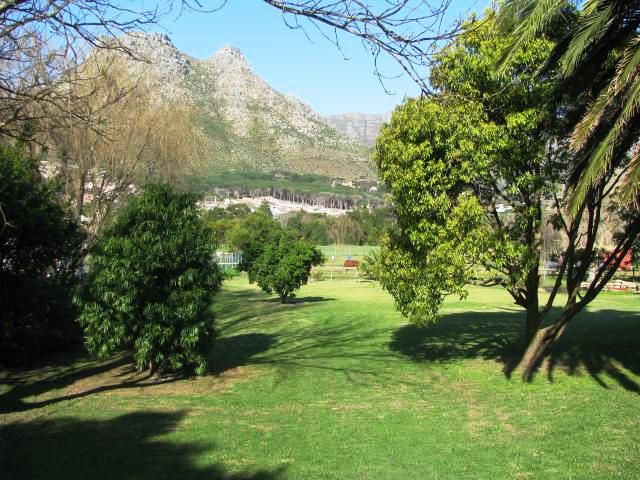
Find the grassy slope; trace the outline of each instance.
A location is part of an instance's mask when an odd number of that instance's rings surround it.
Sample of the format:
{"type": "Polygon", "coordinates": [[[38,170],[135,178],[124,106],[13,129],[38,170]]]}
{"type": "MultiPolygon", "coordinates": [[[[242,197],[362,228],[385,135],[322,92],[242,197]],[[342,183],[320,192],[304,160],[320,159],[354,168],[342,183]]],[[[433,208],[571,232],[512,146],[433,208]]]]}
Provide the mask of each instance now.
{"type": "Polygon", "coordinates": [[[220,337],[211,359],[215,374],[202,378],[153,383],[131,372],[125,357],[104,364],[82,361],[20,373],[5,373],[0,392],[0,470],[12,478],[251,478],[270,479],[527,478],[640,478],[640,420],[637,409],[640,391],[639,316],[640,297],[605,294],[598,299],[591,312],[580,317],[531,385],[505,375],[518,348],[521,317],[502,290],[495,289],[473,290],[467,302],[448,301],[444,321],[424,331],[409,325],[394,311],[390,300],[375,283],[321,282],[304,287],[296,305],[283,305],[238,280],[228,283],[214,307],[219,317],[220,337]]]}

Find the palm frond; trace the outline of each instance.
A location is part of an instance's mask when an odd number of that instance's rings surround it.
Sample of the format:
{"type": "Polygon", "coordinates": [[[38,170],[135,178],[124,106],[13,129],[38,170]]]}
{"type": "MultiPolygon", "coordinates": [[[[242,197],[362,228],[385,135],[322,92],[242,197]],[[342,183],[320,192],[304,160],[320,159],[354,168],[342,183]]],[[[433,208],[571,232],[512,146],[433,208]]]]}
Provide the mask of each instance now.
{"type": "Polygon", "coordinates": [[[625,50],[618,64],[616,75],[612,82],[617,92],[621,91],[629,82],[633,77],[640,66],[640,35],[636,35],[636,37],[631,40],[625,50]]]}
{"type": "Polygon", "coordinates": [[[615,102],[618,98],[618,96],[629,84],[634,78],[640,68],[640,36],[636,36],[628,45],[622,55],[616,69],[616,74],[609,84],[607,88],[602,89],[598,97],[589,107],[581,120],[576,126],[572,135],[571,141],[571,145],[574,150],[579,150],[584,147],[600,123],[605,113],[615,102]]]}
{"type": "Polygon", "coordinates": [[[623,106],[614,123],[609,130],[605,138],[599,144],[589,159],[587,166],[581,175],[570,201],[570,211],[573,213],[579,211],[580,207],[585,200],[590,188],[610,170],[613,156],[618,139],[626,132],[625,128],[632,119],[637,115],[640,110],[640,77],[637,73],[628,91],[624,96],[623,102],[623,106]]]}
{"type": "Polygon", "coordinates": [[[571,146],[574,151],[577,151],[584,147],[600,123],[603,116],[608,108],[613,103],[615,96],[611,94],[609,88],[603,88],[597,98],[588,108],[583,117],[574,129],[571,138],[571,146]]]}
{"type": "Polygon", "coordinates": [[[640,202],[640,146],[637,145],[634,150],[628,167],[628,170],[621,182],[622,198],[623,202],[634,203],[637,207],[640,202]]]}
{"type": "Polygon", "coordinates": [[[577,27],[567,50],[560,61],[560,66],[562,74],[566,77],[571,75],[575,70],[591,45],[597,43],[614,24],[615,13],[614,2],[607,0],[590,0],[585,5],[583,10],[584,14],[579,17],[577,27]]]}
{"type": "Polygon", "coordinates": [[[498,25],[502,27],[511,22],[517,21],[517,26],[512,31],[511,40],[499,62],[499,71],[504,71],[513,55],[517,52],[525,45],[532,41],[545,31],[553,21],[569,3],[567,0],[507,0],[500,10],[498,17],[498,25]]]}

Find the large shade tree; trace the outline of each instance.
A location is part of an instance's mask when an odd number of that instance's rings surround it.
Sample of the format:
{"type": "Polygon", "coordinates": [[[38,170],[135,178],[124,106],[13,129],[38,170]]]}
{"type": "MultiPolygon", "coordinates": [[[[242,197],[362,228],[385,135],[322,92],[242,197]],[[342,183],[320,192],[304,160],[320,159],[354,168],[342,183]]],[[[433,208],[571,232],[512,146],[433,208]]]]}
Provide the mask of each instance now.
{"type": "Polygon", "coordinates": [[[510,44],[510,39],[498,33],[492,13],[480,22],[470,22],[468,32],[445,47],[438,56],[430,77],[437,94],[429,98],[409,100],[397,110],[378,140],[375,157],[381,177],[393,193],[398,225],[383,247],[379,273],[382,284],[393,296],[399,309],[414,322],[423,324],[437,320],[439,308],[447,295],[465,296],[467,284],[502,285],[526,312],[525,333],[527,348],[520,363],[525,376],[529,378],[546,348],[560,337],[569,321],[597,295],[614,273],[640,229],[640,218],[628,210],[617,210],[614,218],[619,230],[613,254],[597,260],[597,239],[602,217],[615,200],[612,196],[619,178],[610,171],[588,190],[587,200],[579,215],[568,216],[564,187],[571,175],[570,166],[576,159],[567,146],[566,105],[547,101],[555,87],[553,76],[540,77],[535,73],[553,50],[553,42],[546,38],[534,38],[510,58],[504,75],[497,72],[495,66],[510,44]],[[548,222],[563,238],[562,265],[548,298],[542,301],[539,295],[543,229],[548,222]],[[551,309],[563,285],[569,293],[558,312],[551,309]]]}

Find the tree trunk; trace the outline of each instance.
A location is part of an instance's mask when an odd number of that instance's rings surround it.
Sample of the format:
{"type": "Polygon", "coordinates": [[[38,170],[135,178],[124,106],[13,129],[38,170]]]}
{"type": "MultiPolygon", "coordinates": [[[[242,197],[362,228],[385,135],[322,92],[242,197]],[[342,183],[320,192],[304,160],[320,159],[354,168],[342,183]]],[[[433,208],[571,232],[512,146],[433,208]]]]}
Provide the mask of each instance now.
{"type": "Polygon", "coordinates": [[[530,345],[537,333],[539,329],[541,319],[538,310],[537,305],[535,309],[531,308],[527,308],[526,322],[525,329],[525,335],[526,345],[530,345]]]}
{"type": "Polygon", "coordinates": [[[527,345],[529,345],[538,331],[542,320],[539,310],[539,299],[538,295],[539,281],[539,275],[538,266],[534,265],[529,271],[526,282],[527,287],[526,302],[526,312],[527,312],[525,336],[527,345]]]}
{"type": "Polygon", "coordinates": [[[516,369],[521,373],[523,379],[527,381],[531,380],[536,369],[542,360],[549,346],[558,340],[564,332],[569,321],[577,312],[572,308],[564,311],[556,321],[552,324],[536,331],[529,343],[516,369]]]}

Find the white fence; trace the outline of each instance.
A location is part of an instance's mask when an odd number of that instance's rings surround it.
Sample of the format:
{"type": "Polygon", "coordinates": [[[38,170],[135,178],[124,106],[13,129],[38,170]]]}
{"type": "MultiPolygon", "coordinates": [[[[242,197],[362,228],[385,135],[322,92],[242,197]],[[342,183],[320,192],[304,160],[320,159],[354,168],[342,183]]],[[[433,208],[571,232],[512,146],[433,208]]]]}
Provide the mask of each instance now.
{"type": "Polygon", "coordinates": [[[216,252],[215,257],[216,262],[222,270],[233,269],[237,268],[242,259],[242,252],[216,252]]]}

